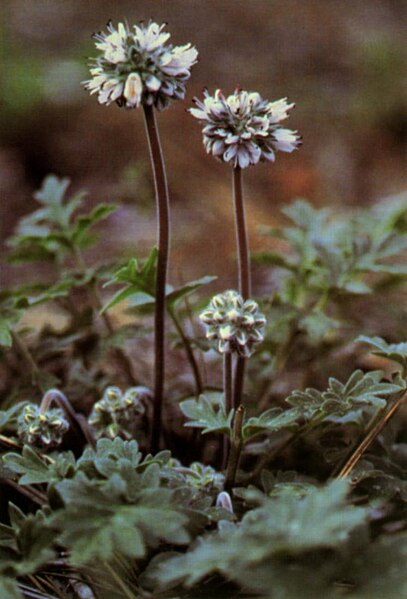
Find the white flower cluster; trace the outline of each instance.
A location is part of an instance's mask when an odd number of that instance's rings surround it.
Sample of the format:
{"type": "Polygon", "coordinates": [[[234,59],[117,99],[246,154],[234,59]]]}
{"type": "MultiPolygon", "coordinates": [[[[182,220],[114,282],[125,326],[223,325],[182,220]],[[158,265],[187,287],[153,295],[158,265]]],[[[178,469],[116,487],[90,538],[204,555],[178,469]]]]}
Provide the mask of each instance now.
{"type": "Polygon", "coordinates": [[[91,94],[97,93],[99,102],[107,105],[115,101],[121,106],[132,108],[138,107],[142,104],[154,105],[160,110],[166,107],[172,99],[183,99],[185,95],[185,82],[190,78],[190,70],[197,60],[197,50],[190,44],[175,47],[171,44],[167,44],[170,34],[162,31],[165,26],[151,21],[146,25],[140,24],[130,28],[127,24],[119,23],[117,29],[110,22],[107,27],[108,32],[94,34],[97,49],[101,51],[101,56],[92,60],[90,71],[92,78],[83,83],[91,94]]]}
{"type": "Polygon", "coordinates": [[[286,98],[273,102],[262,99],[259,93],[246,91],[238,89],[226,98],[220,89],[212,96],[205,89],[203,102],[194,97],[196,108],[190,108],[189,112],[203,123],[203,140],[206,151],[224,162],[243,168],[264,160],[275,161],[275,151],[291,152],[299,147],[301,139],[297,132],[281,127],[280,123],[288,117],[288,111],[294,107],[294,103],[288,104],[286,98]]]}
{"type": "Polygon", "coordinates": [[[251,356],[256,345],[264,340],[264,330],[266,319],[260,311],[257,303],[250,299],[245,301],[237,291],[229,290],[213,297],[209,305],[200,315],[200,319],[206,326],[206,337],[217,342],[217,348],[220,353],[236,353],[240,356],[247,358],[251,356]]]}

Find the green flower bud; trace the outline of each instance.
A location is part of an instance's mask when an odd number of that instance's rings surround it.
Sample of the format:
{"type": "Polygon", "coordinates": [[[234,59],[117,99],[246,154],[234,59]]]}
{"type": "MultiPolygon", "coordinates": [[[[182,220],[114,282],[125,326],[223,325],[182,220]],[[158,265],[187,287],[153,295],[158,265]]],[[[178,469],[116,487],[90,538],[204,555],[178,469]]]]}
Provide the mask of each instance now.
{"type": "Polygon", "coordinates": [[[63,410],[59,408],[50,408],[44,412],[40,411],[40,407],[36,404],[30,403],[25,406],[18,419],[18,424],[17,433],[22,442],[44,449],[55,447],[61,444],[64,435],[69,428],[69,424],[65,417],[63,410]]]}
{"type": "Polygon", "coordinates": [[[95,403],[88,419],[90,425],[95,428],[97,436],[106,436],[113,438],[119,435],[128,436],[136,418],[145,412],[143,401],[151,400],[152,396],[151,392],[148,388],[141,386],[128,388],[124,393],[117,387],[110,386],[105,389],[102,399],[95,403]]]}

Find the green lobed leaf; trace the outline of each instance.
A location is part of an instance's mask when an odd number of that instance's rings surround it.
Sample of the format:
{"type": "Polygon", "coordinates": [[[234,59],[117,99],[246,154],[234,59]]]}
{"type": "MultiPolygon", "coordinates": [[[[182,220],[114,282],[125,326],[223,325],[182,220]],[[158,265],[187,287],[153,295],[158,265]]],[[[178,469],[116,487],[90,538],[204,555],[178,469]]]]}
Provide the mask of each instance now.
{"type": "MultiPolygon", "coordinates": [[[[130,299],[128,311],[142,307],[153,306],[155,302],[155,289],[156,265],[158,254],[157,248],[153,248],[141,267],[136,259],[131,259],[127,264],[116,271],[113,276],[105,285],[121,283],[127,284],[124,288],[119,290],[107,303],[102,310],[103,312],[127,299],[130,299]]],[[[167,284],[166,293],[166,301],[170,310],[184,297],[192,293],[201,287],[214,281],[217,277],[206,276],[196,280],[189,282],[182,286],[175,289],[171,286],[167,284]]]]}
{"type": "Polygon", "coordinates": [[[47,205],[58,204],[62,204],[66,191],[70,184],[70,178],[59,178],[51,173],[43,180],[41,188],[34,193],[34,198],[40,202],[47,205]]]}
{"type": "Polygon", "coordinates": [[[8,409],[0,411],[0,431],[2,431],[7,428],[7,427],[16,423],[19,412],[23,409],[27,402],[19,402],[8,409]]]}
{"type": "Polygon", "coordinates": [[[203,428],[202,433],[217,432],[221,432],[231,436],[231,427],[234,411],[233,409],[226,415],[222,394],[217,393],[206,394],[200,395],[198,399],[191,399],[185,400],[180,403],[180,408],[184,415],[190,420],[184,425],[188,427],[203,428]]]}
{"type": "Polygon", "coordinates": [[[298,421],[301,416],[301,410],[296,408],[289,409],[284,411],[279,408],[271,408],[260,415],[256,417],[250,417],[244,424],[242,428],[242,435],[245,442],[256,435],[268,432],[274,432],[286,430],[291,432],[296,430],[299,425],[298,421]]]}
{"type": "Polygon", "coordinates": [[[8,245],[12,248],[10,260],[15,261],[49,260],[60,263],[67,253],[72,253],[75,247],[84,247],[93,242],[93,238],[89,232],[90,227],[107,216],[116,209],[116,205],[103,203],[99,204],[87,214],[80,214],[74,218],[74,213],[82,203],[85,193],[79,192],[71,197],[66,199],[66,192],[70,182],[67,178],[60,179],[54,175],[49,175],[44,179],[41,189],[34,194],[35,199],[41,203],[41,208],[24,217],[20,220],[15,233],[8,241],[8,245]]]}
{"type": "Polygon", "coordinates": [[[155,246],[141,266],[136,258],[134,258],[128,261],[128,263],[117,270],[109,281],[104,286],[123,283],[126,285],[124,289],[119,290],[115,295],[102,309],[102,313],[132,295],[140,292],[154,298],[155,291],[156,266],[158,255],[158,250],[155,246]]]}
{"type": "Polygon", "coordinates": [[[72,476],[75,469],[75,460],[72,452],[62,452],[58,454],[53,458],[48,458],[41,456],[29,446],[25,444],[21,455],[16,453],[8,453],[1,457],[5,466],[13,472],[22,475],[19,480],[19,484],[25,485],[56,482],[68,476],[72,476]]]}
{"type": "MultiPolygon", "coordinates": [[[[260,506],[247,512],[239,524],[221,522],[218,531],[206,535],[185,554],[170,558],[158,566],[155,577],[163,586],[182,583],[187,587],[191,587],[207,576],[218,573],[229,579],[254,592],[268,592],[270,588],[270,576],[255,575],[268,570],[272,577],[273,569],[276,565],[283,567],[289,581],[290,575],[290,564],[295,560],[301,563],[311,551],[324,550],[339,551],[348,541],[354,530],[366,524],[368,512],[365,508],[348,505],[346,499],[349,487],[346,481],[334,481],[321,488],[310,489],[308,493],[302,497],[286,494],[281,497],[269,498],[259,493],[260,506]]],[[[319,562],[319,568],[323,566],[322,558],[319,562]]]]}
{"type": "Polygon", "coordinates": [[[357,586],[357,592],[350,594],[350,599],[400,599],[407,596],[407,578],[405,566],[407,554],[407,532],[393,535],[383,535],[368,547],[366,551],[357,557],[352,564],[351,571],[357,586]]]}
{"type": "Polygon", "coordinates": [[[87,214],[82,214],[77,217],[71,229],[70,236],[74,243],[81,243],[85,234],[87,235],[90,227],[91,227],[96,223],[104,219],[117,210],[117,204],[99,203],[92,211],[87,214]]]}
{"type": "Polygon", "coordinates": [[[127,470],[123,478],[117,471],[103,482],[89,479],[83,472],[79,472],[73,479],[63,481],[57,484],[57,489],[65,503],[65,509],[57,511],[51,521],[62,529],[62,541],[70,550],[73,563],[79,565],[96,559],[107,560],[119,554],[138,559],[145,555],[148,547],[155,547],[161,542],[183,544],[190,540],[185,528],[188,518],[173,502],[173,491],[160,487],[158,464],[152,464],[143,474],[138,474],[132,469],[127,470]]]}
{"type": "Polygon", "coordinates": [[[361,335],[355,341],[366,343],[373,347],[372,353],[396,362],[405,367],[407,366],[407,342],[395,343],[387,343],[385,340],[378,336],[372,337],[361,335]]]}
{"type": "Polygon", "coordinates": [[[181,299],[192,293],[203,286],[207,285],[211,283],[218,278],[215,276],[205,276],[201,278],[187,283],[182,286],[177,288],[170,292],[166,294],[166,300],[169,305],[173,306],[181,299]]]}
{"type": "Polygon", "coordinates": [[[20,590],[16,580],[8,576],[0,575],[0,596],[4,599],[24,599],[22,592],[20,590]]]}
{"type": "Polygon", "coordinates": [[[9,511],[11,526],[1,525],[0,532],[0,571],[8,574],[12,572],[17,576],[23,576],[34,573],[37,569],[55,557],[54,545],[57,535],[57,531],[49,525],[43,512],[39,510],[34,514],[30,513],[26,515],[19,508],[9,503],[9,511]]]}
{"type": "Polygon", "coordinates": [[[288,396],[286,400],[289,404],[302,410],[304,418],[308,420],[326,418],[343,417],[356,409],[361,410],[383,408],[387,402],[385,398],[404,389],[399,384],[382,381],[383,375],[382,371],[375,371],[364,374],[361,370],[357,370],[350,377],[346,383],[342,383],[336,379],[330,378],[327,390],[322,392],[316,389],[308,388],[303,391],[295,391],[288,396]]]}

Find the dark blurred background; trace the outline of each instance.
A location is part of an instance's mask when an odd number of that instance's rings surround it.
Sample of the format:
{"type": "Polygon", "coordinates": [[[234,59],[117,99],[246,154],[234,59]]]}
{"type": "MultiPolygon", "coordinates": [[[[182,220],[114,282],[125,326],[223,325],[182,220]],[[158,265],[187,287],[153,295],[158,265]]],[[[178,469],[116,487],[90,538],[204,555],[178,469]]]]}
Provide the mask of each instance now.
{"type": "Polygon", "coordinates": [[[193,69],[186,102],[175,102],[158,117],[168,170],[173,214],[172,281],[210,274],[223,275],[219,288],[234,284],[235,276],[232,261],[234,237],[231,207],[231,168],[204,154],[199,124],[185,112],[194,95],[201,95],[203,86],[232,92],[236,85],[259,92],[272,101],[286,96],[297,104],[286,125],[301,132],[305,142],[300,150],[290,155],[280,153],[275,164],[265,164],[245,170],[245,183],[252,247],[258,249],[263,241],[256,233],[256,225],[277,223],[281,204],[301,195],[316,203],[358,207],[407,188],[407,87],[406,60],[407,2],[400,0],[1,0],[0,177],[2,240],[11,233],[19,217],[37,206],[31,195],[46,174],[51,172],[72,178],[72,190],[87,188],[89,207],[99,201],[119,201],[122,206],[102,232],[104,242],[99,248],[100,256],[143,254],[154,239],[154,199],[141,111],[101,106],[79,84],[88,77],[87,57],[95,54],[91,33],[105,28],[106,22],[127,19],[130,24],[141,19],[167,23],[174,44],[194,43],[199,51],[201,60],[193,69]]]}

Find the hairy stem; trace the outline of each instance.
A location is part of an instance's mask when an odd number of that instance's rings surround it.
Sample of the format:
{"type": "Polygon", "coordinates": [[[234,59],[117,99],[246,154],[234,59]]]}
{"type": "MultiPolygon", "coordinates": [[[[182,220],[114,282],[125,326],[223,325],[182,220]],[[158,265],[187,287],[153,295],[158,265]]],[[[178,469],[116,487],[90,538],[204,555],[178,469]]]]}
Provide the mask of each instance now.
{"type": "MultiPolygon", "coordinates": [[[[227,415],[232,408],[233,395],[232,386],[232,353],[223,353],[223,387],[225,402],[225,409],[227,415]]],[[[227,435],[224,436],[223,448],[222,465],[223,469],[226,469],[227,465],[228,456],[229,450],[229,440],[227,435]]]]}
{"type": "Polygon", "coordinates": [[[170,219],[169,198],[165,167],[153,106],[144,105],[145,123],[154,178],[157,212],[158,253],[155,298],[154,339],[155,360],[154,377],[154,400],[151,445],[151,453],[156,453],[159,448],[162,424],[162,409],[164,393],[165,353],[165,295],[169,256],[170,236],[170,219]]]}
{"type": "Polygon", "coordinates": [[[366,450],[368,449],[375,439],[380,433],[384,427],[405,400],[407,396],[406,392],[394,401],[391,407],[384,412],[355,450],[346,462],[336,477],[340,479],[346,478],[352,471],[363,455],[366,450]]]}
{"type": "Polygon", "coordinates": [[[229,490],[234,486],[238,465],[243,444],[242,433],[242,428],[245,411],[244,406],[239,405],[234,418],[232,435],[230,451],[228,460],[225,485],[225,489],[229,490]]]}
{"type": "Polygon", "coordinates": [[[233,170],[233,192],[234,206],[235,222],[236,240],[238,252],[239,286],[239,291],[245,300],[251,296],[251,284],[250,261],[248,237],[243,196],[242,175],[242,169],[237,165],[233,170]]]}
{"type": "Polygon", "coordinates": [[[202,393],[203,389],[202,379],[198,365],[189,339],[185,333],[179,320],[174,310],[168,305],[167,309],[183,345],[188,360],[194,377],[195,382],[196,394],[198,396],[202,393]]]}
{"type": "Polygon", "coordinates": [[[229,413],[233,406],[232,405],[232,353],[223,353],[223,385],[225,401],[225,409],[226,413],[229,413]]]}
{"type": "MultiPolygon", "coordinates": [[[[249,246],[244,204],[242,178],[242,169],[237,165],[233,170],[233,192],[235,223],[236,241],[238,252],[238,269],[239,291],[245,301],[251,296],[251,283],[250,260],[249,246]]],[[[234,388],[233,393],[234,399],[233,403],[235,408],[241,403],[242,399],[244,382],[246,359],[242,357],[238,357],[235,369],[234,380],[234,388]]]]}
{"type": "Polygon", "coordinates": [[[238,356],[236,363],[234,379],[233,392],[233,407],[236,409],[238,405],[242,403],[243,390],[246,365],[246,358],[238,356]]]}

